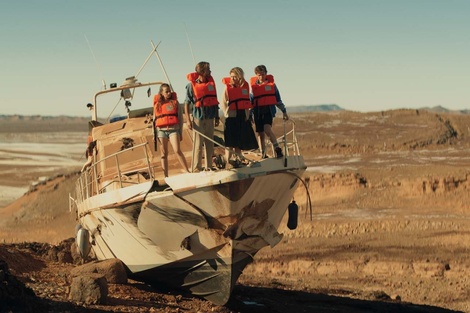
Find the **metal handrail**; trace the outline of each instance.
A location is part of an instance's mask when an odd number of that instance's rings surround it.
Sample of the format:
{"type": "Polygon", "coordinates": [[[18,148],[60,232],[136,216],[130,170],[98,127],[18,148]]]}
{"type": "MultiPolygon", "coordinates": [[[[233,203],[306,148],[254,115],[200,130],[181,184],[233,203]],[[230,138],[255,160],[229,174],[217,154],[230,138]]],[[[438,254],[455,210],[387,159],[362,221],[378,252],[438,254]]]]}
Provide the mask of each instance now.
{"type": "MultiPolygon", "coordinates": [[[[247,160],[250,163],[255,163],[258,161],[247,158],[243,155],[235,151],[231,150],[225,146],[212,139],[198,131],[193,128],[192,130],[199,135],[209,140],[215,144],[216,145],[224,149],[225,150],[227,150],[236,155],[247,160]]],[[[193,151],[195,151],[195,141],[193,141],[193,151]]],[[[194,160],[194,155],[193,158],[194,160]]]]}
{"type": "Polygon", "coordinates": [[[90,170],[93,171],[93,175],[89,175],[89,171],[85,171],[80,178],[78,182],[80,191],[80,196],[83,200],[91,196],[95,193],[103,193],[104,187],[99,189],[99,181],[98,168],[99,164],[111,158],[114,158],[116,166],[117,174],[118,181],[121,188],[123,187],[122,173],[121,166],[119,160],[119,156],[134,149],[138,148],[143,147],[145,158],[147,164],[146,166],[151,179],[154,179],[154,174],[152,170],[151,164],[148,152],[145,148],[149,143],[145,142],[138,145],[117,152],[105,157],[94,163],[90,166],[90,170]]]}
{"type": "MultiPolygon", "coordinates": [[[[78,191],[76,196],[85,199],[95,194],[106,192],[105,191],[105,185],[100,188],[99,181],[102,176],[99,177],[98,172],[99,172],[98,167],[101,163],[112,158],[115,160],[117,176],[117,181],[122,189],[123,184],[122,175],[122,168],[119,156],[134,149],[142,147],[144,150],[145,159],[147,163],[146,166],[151,179],[155,179],[155,174],[152,169],[152,166],[148,151],[145,147],[150,143],[145,142],[112,154],[96,162],[92,163],[89,170],[85,171],[80,178],[77,187],[78,191]]],[[[295,122],[291,119],[283,121],[285,123],[289,122],[292,123],[292,129],[286,132],[284,128],[284,134],[277,138],[278,142],[284,144],[286,157],[291,151],[293,155],[299,155],[300,153],[295,130],[295,122]]],[[[230,150],[227,147],[193,128],[192,130],[195,134],[199,135],[225,150],[230,150]]],[[[252,165],[260,162],[244,155],[231,150],[230,151],[238,156],[247,160],[252,165]]],[[[196,148],[195,145],[194,139],[192,148],[194,153],[196,148]]],[[[267,144],[275,151],[272,145],[268,140],[267,144]]],[[[116,181],[115,179],[111,183],[116,181]]]]}
{"type": "MultiPolygon", "coordinates": [[[[295,122],[291,119],[287,120],[284,120],[284,123],[288,122],[292,122],[292,129],[286,133],[284,129],[284,135],[276,139],[279,142],[283,142],[285,146],[288,150],[292,146],[294,151],[293,155],[300,155],[298,144],[295,133],[295,122]],[[287,136],[292,133],[292,141],[289,143],[287,140],[287,136]]],[[[193,127],[192,131],[217,145],[225,150],[228,150],[239,157],[247,160],[250,164],[254,164],[258,162],[258,161],[246,157],[246,156],[228,148],[198,131],[193,127]]],[[[193,140],[193,161],[194,159],[194,152],[196,148],[195,145],[195,140],[193,140]]],[[[269,145],[271,145],[274,153],[274,148],[269,141],[269,145]]]]}

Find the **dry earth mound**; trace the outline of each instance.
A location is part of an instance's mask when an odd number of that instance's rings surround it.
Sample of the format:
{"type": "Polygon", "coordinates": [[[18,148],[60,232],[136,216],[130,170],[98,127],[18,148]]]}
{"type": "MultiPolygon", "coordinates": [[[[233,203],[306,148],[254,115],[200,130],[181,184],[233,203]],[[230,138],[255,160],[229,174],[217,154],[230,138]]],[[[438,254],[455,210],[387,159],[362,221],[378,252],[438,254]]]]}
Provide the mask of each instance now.
{"type": "MultiPolygon", "coordinates": [[[[98,311],[155,312],[288,312],[470,312],[470,262],[467,255],[470,230],[470,117],[466,115],[435,113],[413,110],[395,110],[373,113],[341,112],[290,114],[296,125],[300,147],[309,167],[304,179],[312,202],[312,216],[306,204],[306,190],[301,186],[294,197],[300,208],[298,228],[291,232],[283,222],[284,240],[273,249],[261,250],[244,272],[228,306],[218,307],[202,300],[166,290],[152,288],[136,283],[112,286],[110,305],[85,308],[98,311]]],[[[73,175],[53,179],[0,211],[0,239],[7,243],[24,241],[57,244],[73,235],[75,220],[68,210],[68,192],[72,190],[74,179],[73,175]]],[[[11,273],[35,292],[48,284],[54,286],[39,294],[39,298],[64,304],[67,286],[61,275],[75,265],[48,260],[46,256],[23,246],[4,244],[0,246],[0,260],[7,258],[11,273]],[[24,260],[22,267],[30,270],[23,271],[13,260],[24,260]]],[[[277,136],[283,133],[283,122],[276,119],[274,123],[277,136]]]]}

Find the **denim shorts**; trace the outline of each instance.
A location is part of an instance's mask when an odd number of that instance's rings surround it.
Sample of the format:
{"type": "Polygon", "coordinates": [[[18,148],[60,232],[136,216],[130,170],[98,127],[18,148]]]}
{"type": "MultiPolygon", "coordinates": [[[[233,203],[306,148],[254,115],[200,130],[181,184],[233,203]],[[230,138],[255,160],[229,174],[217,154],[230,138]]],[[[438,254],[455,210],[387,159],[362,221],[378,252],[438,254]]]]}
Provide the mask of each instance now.
{"type": "Polygon", "coordinates": [[[170,138],[170,136],[177,135],[179,134],[179,130],[177,129],[157,129],[157,137],[160,138],[170,138]]]}

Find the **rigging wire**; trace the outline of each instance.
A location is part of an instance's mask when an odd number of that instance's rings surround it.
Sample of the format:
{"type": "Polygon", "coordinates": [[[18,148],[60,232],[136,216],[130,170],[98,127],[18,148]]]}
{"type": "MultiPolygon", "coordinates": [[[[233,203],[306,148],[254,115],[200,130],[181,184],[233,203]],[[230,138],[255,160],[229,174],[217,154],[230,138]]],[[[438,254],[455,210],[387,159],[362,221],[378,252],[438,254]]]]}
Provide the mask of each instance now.
{"type": "Polygon", "coordinates": [[[86,35],[84,33],[84,36],[86,40],[88,46],[93,57],[99,73],[100,73],[102,82],[103,90],[106,90],[106,84],[104,78],[103,72],[98,62],[92,49],[88,39],[86,35]]]}
{"type": "Polygon", "coordinates": [[[194,64],[196,65],[196,62],[193,51],[190,40],[188,34],[186,26],[186,23],[184,23],[186,35],[187,39],[190,49],[194,64]]]}

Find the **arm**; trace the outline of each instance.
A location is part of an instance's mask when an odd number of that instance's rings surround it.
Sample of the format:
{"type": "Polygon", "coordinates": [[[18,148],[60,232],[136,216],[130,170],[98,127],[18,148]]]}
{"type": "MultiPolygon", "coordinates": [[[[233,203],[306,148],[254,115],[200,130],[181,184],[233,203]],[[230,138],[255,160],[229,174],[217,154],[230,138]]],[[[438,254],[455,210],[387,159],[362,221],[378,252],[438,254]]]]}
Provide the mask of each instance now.
{"type": "Polygon", "coordinates": [[[228,100],[229,102],[228,96],[227,89],[226,87],[224,92],[221,104],[221,108],[225,117],[228,117],[228,107],[229,109],[228,100]]]}
{"type": "Polygon", "coordinates": [[[186,118],[186,122],[190,131],[192,128],[192,122],[190,114],[190,106],[193,102],[193,95],[192,88],[191,84],[187,84],[186,87],[186,97],[184,103],[184,113],[186,118]]]}
{"type": "Polygon", "coordinates": [[[283,114],[283,118],[284,120],[288,120],[289,118],[287,114],[286,108],[282,101],[279,90],[278,89],[276,84],[275,87],[275,96],[277,101],[276,106],[277,107],[280,109],[283,114]]]}
{"type": "Polygon", "coordinates": [[[83,166],[80,172],[82,173],[93,163],[93,159],[91,155],[89,155],[87,159],[87,161],[83,166]]]}
{"type": "Polygon", "coordinates": [[[157,114],[156,109],[157,107],[155,103],[154,104],[153,116],[152,123],[153,135],[154,147],[154,151],[157,151],[157,135],[156,122],[156,118],[157,114]]]}
{"type": "Polygon", "coordinates": [[[180,140],[182,140],[183,134],[183,130],[184,118],[185,114],[183,106],[183,104],[181,104],[178,102],[177,101],[178,109],[178,118],[179,130],[180,140]]]}
{"type": "Polygon", "coordinates": [[[184,106],[184,110],[186,119],[186,123],[187,123],[189,129],[192,129],[192,122],[189,111],[190,111],[190,107],[189,109],[190,104],[187,102],[185,102],[184,106]]]}

